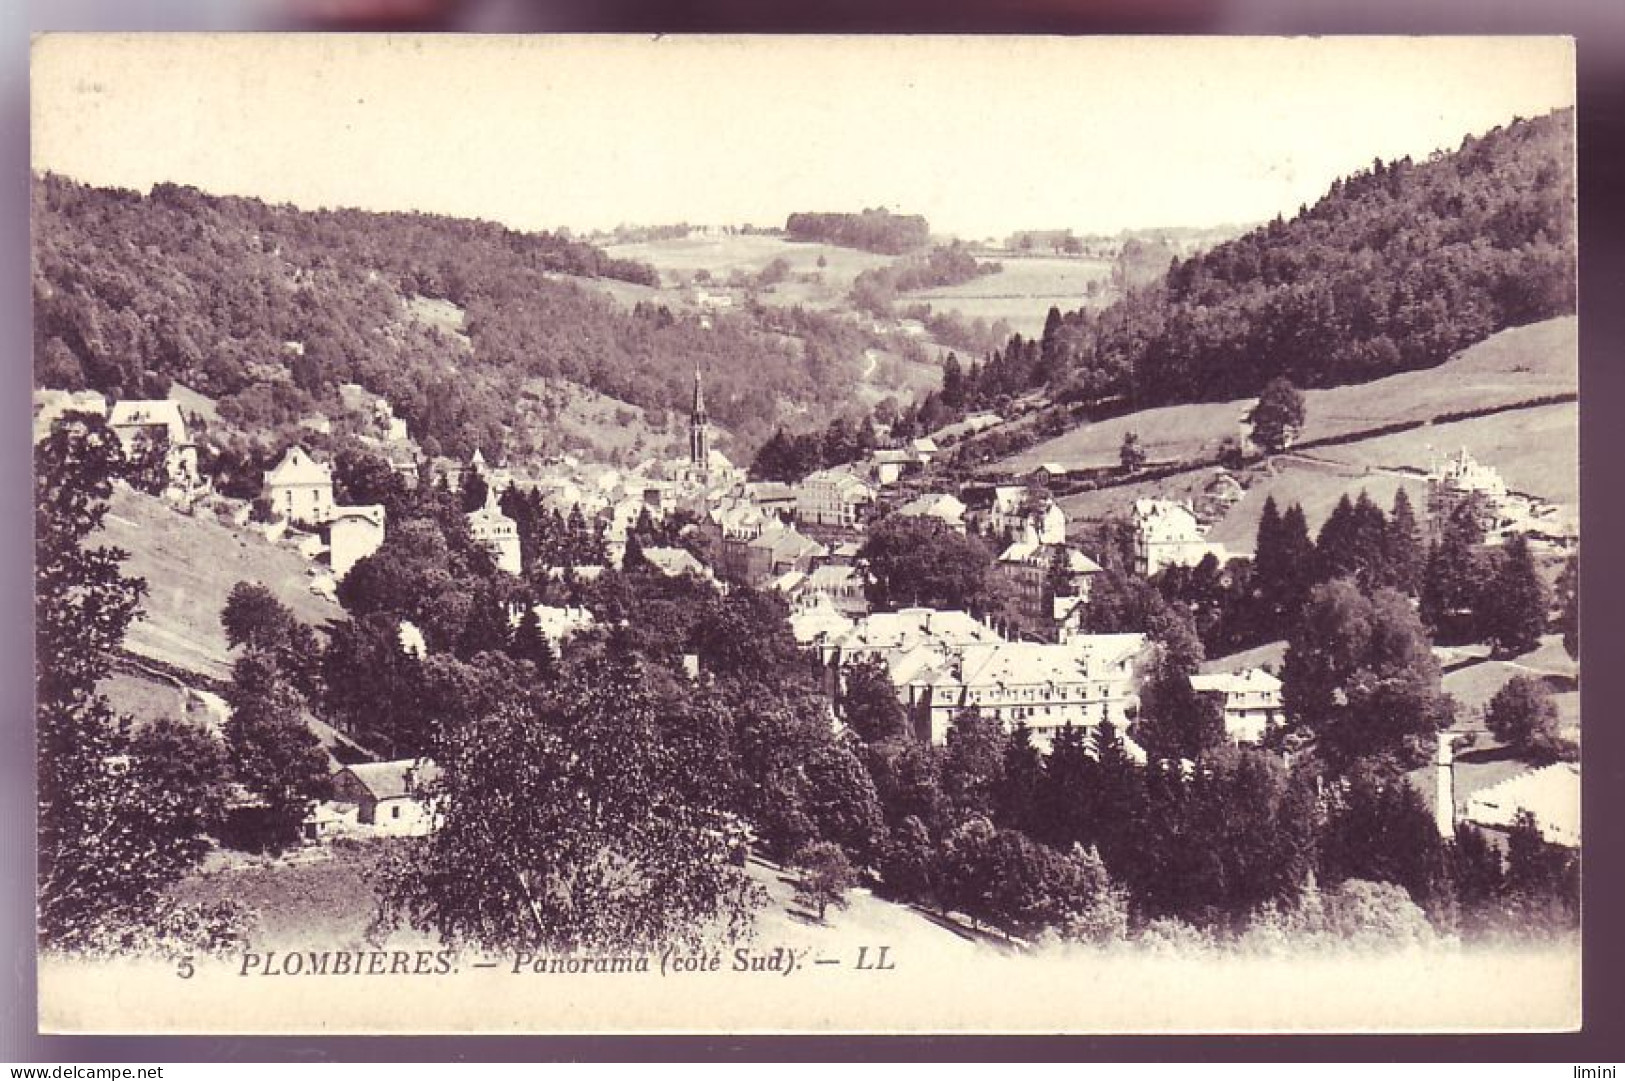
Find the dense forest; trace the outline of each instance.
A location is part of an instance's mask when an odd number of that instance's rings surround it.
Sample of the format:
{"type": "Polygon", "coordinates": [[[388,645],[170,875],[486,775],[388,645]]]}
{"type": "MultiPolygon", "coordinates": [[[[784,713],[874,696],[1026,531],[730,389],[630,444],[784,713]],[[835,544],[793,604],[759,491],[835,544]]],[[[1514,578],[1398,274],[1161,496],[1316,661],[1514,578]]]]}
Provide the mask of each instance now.
{"type": "Polygon", "coordinates": [[[1185,260],[1172,259],[1161,277],[1103,308],[1052,313],[1040,341],[1014,339],[965,371],[947,370],[942,400],[921,403],[934,424],[967,409],[998,407],[999,399],[1046,386],[1052,398],[1065,401],[1117,400],[1132,407],[1251,396],[1272,378],[1284,376],[1302,388],[1365,382],[1394,372],[1429,367],[1499,330],[1573,312],[1576,301],[1572,110],[1564,110],[1465,139],[1458,150],[1418,163],[1404,157],[1337,180],[1318,203],[1185,260]]]}
{"type": "Polygon", "coordinates": [[[821,242],[884,254],[900,255],[925,247],[929,242],[929,224],[922,215],[893,215],[883,207],[867,209],[858,214],[834,212],[799,212],[790,214],[786,223],[786,232],[791,240],[821,242]]]}
{"type": "Polygon", "coordinates": [[[419,214],[300,210],[245,198],[210,196],[188,187],[159,183],[150,194],[92,188],[59,176],[33,181],[36,380],[45,387],[93,388],[113,396],[162,395],[176,381],[217,399],[225,418],[251,430],[296,421],[333,404],[338,383],[353,381],[387,397],[428,448],[463,455],[479,445],[496,452],[515,416],[515,387],[530,379],[568,381],[658,411],[684,409],[696,366],[704,366],[714,419],[747,445],[765,440],[786,410],[838,409],[857,369],[861,345],[829,334],[831,320],[804,319],[768,333],[750,313],[714,317],[709,324],[650,303],[628,311],[580,277],[656,285],[654,270],[557,235],[518,233],[495,224],[419,214]],[[450,302],[464,312],[461,329],[415,316],[422,299],[450,302]]]}

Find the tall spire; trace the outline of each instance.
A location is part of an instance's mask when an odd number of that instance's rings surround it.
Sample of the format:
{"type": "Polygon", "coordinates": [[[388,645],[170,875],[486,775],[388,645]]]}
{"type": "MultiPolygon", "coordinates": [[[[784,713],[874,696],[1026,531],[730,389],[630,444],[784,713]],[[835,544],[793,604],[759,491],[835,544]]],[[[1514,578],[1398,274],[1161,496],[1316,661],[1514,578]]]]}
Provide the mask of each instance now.
{"type": "Polygon", "coordinates": [[[690,445],[690,465],[703,475],[708,473],[710,461],[709,442],[709,424],[705,409],[702,382],[700,369],[696,366],[694,380],[694,391],[691,418],[690,445]]]}

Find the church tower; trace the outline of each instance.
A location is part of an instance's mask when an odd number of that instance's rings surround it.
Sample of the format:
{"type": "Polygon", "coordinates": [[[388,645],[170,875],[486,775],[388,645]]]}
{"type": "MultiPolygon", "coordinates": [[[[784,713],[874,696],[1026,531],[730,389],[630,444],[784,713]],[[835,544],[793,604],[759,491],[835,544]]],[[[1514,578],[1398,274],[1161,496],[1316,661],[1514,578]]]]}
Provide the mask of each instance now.
{"type": "Polygon", "coordinates": [[[708,419],[705,408],[700,370],[696,368],[695,373],[690,435],[690,465],[702,476],[709,472],[710,462],[710,435],[708,419]]]}

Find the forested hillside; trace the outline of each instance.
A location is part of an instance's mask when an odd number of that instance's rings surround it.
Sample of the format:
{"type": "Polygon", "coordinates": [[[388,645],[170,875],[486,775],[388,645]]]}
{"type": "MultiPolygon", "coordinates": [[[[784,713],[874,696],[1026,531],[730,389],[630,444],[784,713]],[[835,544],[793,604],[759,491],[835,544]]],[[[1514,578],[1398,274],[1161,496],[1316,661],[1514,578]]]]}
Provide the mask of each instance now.
{"type": "Polygon", "coordinates": [[[161,183],[149,194],[92,188],[55,175],[33,183],[36,380],[45,387],[93,388],[115,396],[160,395],[176,380],[219,400],[221,416],[247,427],[268,427],[309,415],[334,401],[338,383],[353,381],[387,397],[428,447],[464,455],[480,444],[493,452],[515,415],[515,388],[528,379],[564,380],[654,409],[685,409],[695,367],[704,366],[713,418],[748,444],[764,439],[785,412],[820,406],[836,412],[857,373],[861,345],[816,340],[818,325],[799,339],[768,331],[749,312],[702,320],[647,303],[630,310],[580,280],[607,277],[643,285],[659,284],[653,269],[555,235],[519,233],[491,223],[417,214],[301,210],[161,183]],[[462,311],[460,328],[417,317],[422,298],[449,302],[462,311]]]}
{"type": "Polygon", "coordinates": [[[1367,381],[1395,372],[1430,367],[1499,330],[1573,312],[1576,304],[1572,109],[1465,138],[1460,148],[1419,163],[1401,158],[1335,181],[1320,202],[1188,259],[1171,261],[1166,274],[1100,310],[1053,311],[1041,341],[1016,338],[946,386],[940,402],[922,402],[930,426],[957,410],[997,406],[1000,398],[1047,386],[1053,398],[1078,401],[1117,399],[1132,407],[1252,396],[1272,377],[1285,376],[1301,387],[1323,387],[1367,381]]]}

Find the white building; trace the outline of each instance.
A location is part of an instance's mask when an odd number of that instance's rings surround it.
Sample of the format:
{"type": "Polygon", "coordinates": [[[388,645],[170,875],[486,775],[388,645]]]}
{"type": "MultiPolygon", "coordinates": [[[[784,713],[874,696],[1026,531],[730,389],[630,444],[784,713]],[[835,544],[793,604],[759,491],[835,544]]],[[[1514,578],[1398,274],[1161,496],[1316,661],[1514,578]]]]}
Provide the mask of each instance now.
{"type": "Polygon", "coordinates": [[[1020,538],[1030,528],[1040,544],[1061,544],[1066,540],[1067,515],[1047,494],[1023,484],[1012,484],[973,492],[967,516],[969,523],[979,531],[1000,538],[1020,538]]]}
{"type": "Polygon", "coordinates": [[[851,633],[855,626],[854,621],[843,614],[826,598],[815,598],[811,605],[795,610],[789,618],[792,634],[800,646],[819,650],[821,655],[835,648],[837,643],[851,633]]]}
{"type": "Polygon", "coordinates": [[[333,483],[330,467],[313,459],[298,445],[288,448],[281,460],[265,477],[266,492],[274,512],[289,521],[306,526],[319,526],[327,521],[334,508],[333,483]]]}
{"type": "Polygon", "coordinates": [[[848,469],[835,468],[811,473],[797,486],[796,499],[797,519],[801,524],[849,529],[861,528],[867,510],[877,497],[875,488],[848,469]]]}
{"type": "Polygon", "coordinates": [[[117,436],[126,457],[130,457],[142,449],[142,445],[163,447],[165,452],[165,467],[171,484],[187,492],[200,483],[197,446],[190,440],[180,404],[173,400],[127,400],[114,402],[107,415],[107,424],[117,436]]]}
{"type": "Polygon", "coordinates": [[[1189,503],[1150,499],[1139,499],[1134,502],[1133,521],[1135,532],[1135,571],[1143,577],[1152,577],[1168,566],[1195,566],[1211,553],[1223,564],[1228,555],[1223,545],[1206,541],[1189,503]]]}
{"type": "Polygon", "coordinates": [[[1261,668],[1249,668],[1233,673],[1196,674],[1190,677],[1191,688],[1199,694],[1222,696],[1226,736],[1234,743],[1259,743],[1270,729],[1281,723],[1284,717],[1281,680],[1261,668]]]}
{"type": "Polygon", "coordinates": [[[944,663],[909,680],[902,690],[910,710],[935,744],[945,743],[953,718],[971,707],[1009,729],[1022,722],[1032,731],[1035,746],[1047,753],[1056,733],[1066,725],[1091,728],[1108,721],[1123,732],[1138,701],[1134,681],[1137,661],[1147,642],[1142,634],[1084,635],[1063,643],[1006,642],[970,645],[960,649],[944,663]]]}
{"type": "Polygon", "coordinates": [[[1513,497],[1498,471],[1475,460],[1465,447],[1456,454],[1432,463],[1428,479],[1428,512],[1431,523],[1438,529],[1465,502],[1476,499],[1479,507],[1478,520],[1488,542],[1497,543],[1503,541],[1514,526],[1522,500],[1513,497]]]}
{"type": "Polygon", "coordinates": [[[432,800],[423,792],[423,787],[431,784],[442,774],[436,763],[428,759],[404,759],[348,766],[336,773],[332,780],[335,802],[356,805],[358,824],[372,828],[369,832],[398,836],[421,836],[430,832],[436,824],[436,812],[432,800]]]}
{"type": "Polygon", "coordinates": [[[466,515],[472,538],[488,550],[499,569],[516,576],[522,573],[522,553],[517,523],[502,512],[497,504],[495,489],[488,489],[486,504],[481,509],[466,515]]]}
{"type": "Polygon", "coordinates": [[[954,495],[942,493],[929,493],[917,497],[897,509],[894,513],[905,516],[937,519],[959,532],[965,532],[966,504],[954,495]]]}
{"type": "Polygon", "coordinates": [[[1544,839],[1550,843],[1576,848],[1581,844],[1581,781],[1579,765],[1572,763],[1560,762],[1520,774],[1477,792],[1468,799],[1465,814],[1467,821],[1483,826],[1506,829],[1514,825],[1520,813],[1527,812],[1533,815],[1544,839]]]}
{"type": "Polygon", "coordinates": [[[382,505],[340,506],[333,509],[328,520],[328,545],[330,566],[335,579],[341,580],[357,562],[375,553],[385,540],[385,509],[382,505]]]}
{"type": "MultiPolygon", "coordinates": [[[[538,604],[533,606],[540,635],[555,647],[559,647],[570,638],[596,626],[596,618],[588,608],[576,606],[553,606],[538,604]]],[[[510,627],[517,628],[523,620],[524,611],[522,605],[510,608],[508,616],[510,627]]]]}
{"type": "Polygon", "coordinates": [[[795,605],[802,607],[824,601],[843,614],[850,617],[861,617],[869,612],[869,604],[865,588],[865,576],[856,568],[848,565],[824,564],[805,573],[789,592],[795,605]]]}

